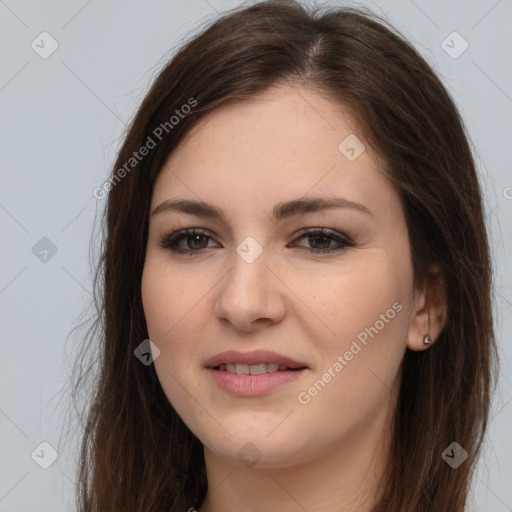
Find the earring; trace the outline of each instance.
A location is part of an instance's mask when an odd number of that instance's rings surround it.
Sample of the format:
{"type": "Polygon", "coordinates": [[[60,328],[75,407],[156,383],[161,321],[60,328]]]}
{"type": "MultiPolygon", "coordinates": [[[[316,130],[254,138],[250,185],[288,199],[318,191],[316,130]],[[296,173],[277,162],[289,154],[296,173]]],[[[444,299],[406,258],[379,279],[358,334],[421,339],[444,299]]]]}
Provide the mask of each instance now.
{"type": "Polygon", "coordinates": [[[429,332],[424,338],[424,343],[425,345],[429,345],[432,344],[432,339],[430,335],[430,317],[429,312],[427,307],[428,324],[429,326],[429,332]]]}

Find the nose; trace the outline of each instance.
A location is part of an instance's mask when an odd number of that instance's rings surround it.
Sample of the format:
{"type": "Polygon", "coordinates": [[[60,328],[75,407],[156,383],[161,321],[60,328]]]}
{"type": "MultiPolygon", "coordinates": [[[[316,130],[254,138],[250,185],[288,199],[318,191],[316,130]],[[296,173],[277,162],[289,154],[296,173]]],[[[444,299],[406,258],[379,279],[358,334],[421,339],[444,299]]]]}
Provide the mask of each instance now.
{"type": "Polygon", "coordinates": [[[220,323],[226,327],[230,326],[234,329],[245,332],[253,332],[280,322],[285,314],[285,302],[283,298],[286,288],[275,272],[268,265],[268,259],[264,251],[257,259],[248,264],[236,251],[233,256],[233,265],[231,269],[225,276],[218,288],[218,295],[215,305],[215,313],[220,323]]]}

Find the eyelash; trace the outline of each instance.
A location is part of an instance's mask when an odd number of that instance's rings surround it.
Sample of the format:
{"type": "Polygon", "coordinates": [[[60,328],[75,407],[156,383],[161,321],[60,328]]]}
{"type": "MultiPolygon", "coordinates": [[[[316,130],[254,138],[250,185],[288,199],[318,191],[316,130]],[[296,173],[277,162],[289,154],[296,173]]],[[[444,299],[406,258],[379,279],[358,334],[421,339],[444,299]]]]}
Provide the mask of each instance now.
{"type": "MultiPolygon", "coordinates": [[[[177,254],[186,254],[191,256],[202,253],[206,248],[195,250],[189,249],[187,250],[176,247],[178,243],[190,236],[195,236],[199,235],[210,239],[208,232],[198,228],[190,228],[182,230],[172,231],[161,237],[159,244],[161,248],[166,249],[177,254]]],[[[346,235],[322,228],[307,228],[299,230],[300,236],[297,238],[302,238],[308,235],[321,235],[337,242],[343,246],[325,249],[308,249],[302,248],[301,250],[311,254],[323,254],[345,250],[355,245],[351,239],[346,235]]]]}

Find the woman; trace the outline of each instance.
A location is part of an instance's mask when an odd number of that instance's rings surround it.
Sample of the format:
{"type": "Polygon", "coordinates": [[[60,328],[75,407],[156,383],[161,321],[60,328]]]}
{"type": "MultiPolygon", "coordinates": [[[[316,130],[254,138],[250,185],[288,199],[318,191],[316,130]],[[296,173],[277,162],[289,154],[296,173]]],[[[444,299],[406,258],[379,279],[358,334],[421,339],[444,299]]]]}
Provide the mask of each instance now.
{"type": "MultiPolygon", "coordinates": [[[[480,187],[464,126],[449,94],[420,55],[383,20],[368,11],[344,8],[313,12],[292,1],[270,1],[231,11],[189,41],[161,71],[131,124],[109,180],[97,193],[108,195],[104,249],[97,277],[101,333],[100,369],[82,443],[78,498],[80,511],[148,511],[317,510],[391,512],[464,511],[488,416],[490,396],[497,363],[492,314],[492,275],[480,187]]],[[[85,377],[79,371],[76,389],[85,377]]]]}

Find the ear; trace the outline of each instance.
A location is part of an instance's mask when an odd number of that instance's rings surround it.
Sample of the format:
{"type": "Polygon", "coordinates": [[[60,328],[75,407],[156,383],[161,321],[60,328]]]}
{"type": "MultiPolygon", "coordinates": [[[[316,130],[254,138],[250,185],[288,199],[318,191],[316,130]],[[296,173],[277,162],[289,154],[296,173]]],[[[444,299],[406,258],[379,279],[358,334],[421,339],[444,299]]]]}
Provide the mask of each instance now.
{"type": "Polygon", "coordinates": [[[446,323],[448,307],[447,302],[446,284],[439,265],[435,264],[430,267],[421,290],[415,290],[415,303],[409,327],[407,346],[412,350],[419,351],[427,349],[430,345],[424,343],[425,336],[429,334],[434,343],[442,331],[446,323]]]}

